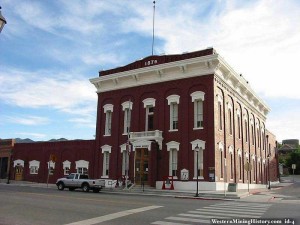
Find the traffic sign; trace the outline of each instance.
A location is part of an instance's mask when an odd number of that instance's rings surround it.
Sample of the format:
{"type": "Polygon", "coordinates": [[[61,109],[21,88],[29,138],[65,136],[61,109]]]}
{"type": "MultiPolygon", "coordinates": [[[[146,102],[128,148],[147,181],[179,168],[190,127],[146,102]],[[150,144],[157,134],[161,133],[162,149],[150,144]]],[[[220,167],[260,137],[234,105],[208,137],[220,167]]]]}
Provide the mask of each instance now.
{"type": "Polygon", "coordinates": [[[292,164],[292,169],[295,170],[296,168],[296,164],[292,164]]]}
{"type": "Polygon", "coordinates": [[[50,154],[50,161],[55,162],[56,162],[57,158],[54,154],[50,154]]]}
{"type": "Polygon", "coordinates": [[[245,163],[244,167],[245,171],[249,171],[252,170],[252,164],[248,162],[246,163],[245,163]]]}

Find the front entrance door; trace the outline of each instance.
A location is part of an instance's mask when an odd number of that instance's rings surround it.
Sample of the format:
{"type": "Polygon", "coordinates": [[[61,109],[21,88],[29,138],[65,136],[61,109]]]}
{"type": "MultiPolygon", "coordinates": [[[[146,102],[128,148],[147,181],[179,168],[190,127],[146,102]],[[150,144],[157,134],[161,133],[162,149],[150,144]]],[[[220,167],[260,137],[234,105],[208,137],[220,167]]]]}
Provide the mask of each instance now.
{"type": "Polygon", "coordinates": [[[148,184],[148,168],[149,156],[149,152],[147,148],[137,148],[135,151],[135,183],[138,184],[142,184],[143,181],[145,183],[143,184],[148,184]]]}
{"type": "Polygon", "coordinates": [[[15,179],[16,181],[20,181],[23,180],[23,167],[21,165],[17,165],[15,168],[15,179]]]}

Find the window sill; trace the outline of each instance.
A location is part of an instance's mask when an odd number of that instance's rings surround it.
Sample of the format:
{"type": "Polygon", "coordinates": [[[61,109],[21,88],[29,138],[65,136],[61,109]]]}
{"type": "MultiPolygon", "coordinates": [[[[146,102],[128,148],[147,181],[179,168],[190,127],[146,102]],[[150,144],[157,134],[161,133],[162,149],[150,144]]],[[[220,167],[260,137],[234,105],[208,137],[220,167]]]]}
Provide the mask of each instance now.
{"type": "Polygon", "coordinates": [[[203,127],[195,128],[194,126],[193,130],[201,130],[205,128],[203,127]]]}
{"type": "Polygon", "coordinates": [[[169,132],[177,132],[178,130],[179,129],[175,129],[173,130],[169,130],[169,132]]]}
{"type": "Polygon", "coordinates": [[[124,133],[121,135],[126,136],[128,135],[128,133],[124,133]]]}
{"type": "Polygon", "coordinates": [[[106,134],[102,136],[107,137],[111,136],[111,134],[110,134],[106,134]]]}
{"type": "Polygon", "coordinates": [[[110,178],[107,176],[101,176],[101,178],[110,178]]]}
{"type": "Polygon", "coordinates": [[[178,177],[177,176],[173,176],[173,180],[178,180],[178,177]]]}

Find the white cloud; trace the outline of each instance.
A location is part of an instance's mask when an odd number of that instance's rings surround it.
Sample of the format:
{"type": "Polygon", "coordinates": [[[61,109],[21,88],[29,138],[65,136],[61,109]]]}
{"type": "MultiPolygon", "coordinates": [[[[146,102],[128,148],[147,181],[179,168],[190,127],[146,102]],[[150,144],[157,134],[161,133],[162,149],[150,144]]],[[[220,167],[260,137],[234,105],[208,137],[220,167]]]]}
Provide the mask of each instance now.
{"type": "Polygon", "coordinates": [[[80,117],[78,118],[72,118],[68,120],[70,122],[76,126],[83,127],[95,128],[96,126],[96,120],[95,122],[94,117],[80,117]]]}
{"type": "Polygon", "coordinates": [[[24,132],[19,132],[15,134],[19,136],[22,138],[28,138],[41,139],[45,138],[47,135],[40,133],[24,132]]]}
{"type": "MultiPolygon", "coordinates": [[[[297,65],[297,61],[300,57],[300,34],[297,27],[300,27],[300,5],[295,1],[282,1],[267,0],[265,1],[254,1],[243,5],[239,5],[240,1],[227,1],[219,6],[215,6],[205,18],[201,17],[201,7],[205,9],[207,5],[194,2],[195,5],[185,4],[181,7],[172,8],[172,2],[168,1],[162,3],[163,10],[158,8],[159,14],[156,15],[156,27],[155,29],[156,39],[161,39],[165,41],[164,45],[161,51],[167,54],[199,50],[207,47],[214,46],[219,53],[235,68],[237,73],[242,73],[256,91],[266,96],[277,97],[300,98],[300,91],[297,82],[287,82],[296,78],[293,65],[297,65]]],[[[139,16],[131,18],[123,22],[123,29],[133,32],[138,32],[150,36],[152,33],[152,20],[151,9],[147,10],[143,7],[136,10],[139,16]]]]}
{"type": "Polygon", "coordinates": [[[299,107],[295,107],[291,110],[283,111],[284,112],[273,114],[271,114],[267,122],[267,126],[270,131],[275,134],[276,138],[280,141],[286,139],[299,139],[300,137],[300,122],[299,117],[300,113],[300,109],[299,107]]]}
{"type": "Polygon", "coordinates": [[[10,69],[6,69],[0,76],[0,80],[2,87],[0,90],[0,99],[4,102],[21,107],[37,108],[40,107],[52,107],[59,110],[75,114],[81,114],[83,113],[90,114],[96,111],[95,107],[97,98],[93,87],[86,78],[76,78],[76,75],[71,76],[66,71],[66,74],[60,73],[54,74],[50,74],[50,71],[39,71],[33,72],[10,69]]]}
{"type": "Polygon", "coordinates": [[[13,116],[9,116],[7,117],[6,117],[9,122],[18,124],[27,125],[44,125],[49,123],[49,119],[44,117],[34,116],[17,116],[11,117],[13,116]]]}

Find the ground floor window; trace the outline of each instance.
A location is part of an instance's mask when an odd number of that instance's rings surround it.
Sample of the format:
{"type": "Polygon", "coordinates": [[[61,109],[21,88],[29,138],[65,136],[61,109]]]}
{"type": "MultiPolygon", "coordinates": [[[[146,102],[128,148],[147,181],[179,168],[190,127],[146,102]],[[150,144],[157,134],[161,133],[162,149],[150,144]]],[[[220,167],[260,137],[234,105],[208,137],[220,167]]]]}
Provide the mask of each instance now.
{"type": "Polygon", "coordinates": [[[29,162],[30,175],[31,174],[38,174],[39,166],[40,166],[40,162],[35,160],[33,160],[29,162]]]}
{"type": "Polygon", "coordinates": [[[177,158],[178,153],[177,149],[170,149],[169,154],[169,176],[177,177],[177,162],[178,156],[177,158]]]}
{"type": "Polygon", "coordinates": [[[103,175],[104,177],[108,177],[109,175],[109,157],[110,153],[106,151],[103,153],[103,175]]]}
{"type": "MultiPolygon", "coordinates": [[[[76,166],[76,169],[77,173],[82,174],[88,174],[89,162],[84,160],[80,160],[75,162],[76,166]]],[[[66,167],[68,167],[67,165],[66,167]]]]}
{"type": "Polygon", "coordinates": [[[38,167],[36,166],[31,166],[30,169],[30,174],[38,174],[38,167]]]}
{"type": "Polygon", "coordinates": [[[128,160],[129,160],[128,154],[127,152],[129,151],[125,150],[122,152],[122,176],[128,175],[127,174],[129,162],[128,160]]]}
{"type": "Polygon", "coordinates": [[[88,169],[85,167],[78,167],[77,169],[77,173],[82,174],[88,174],[88,169]]]}

